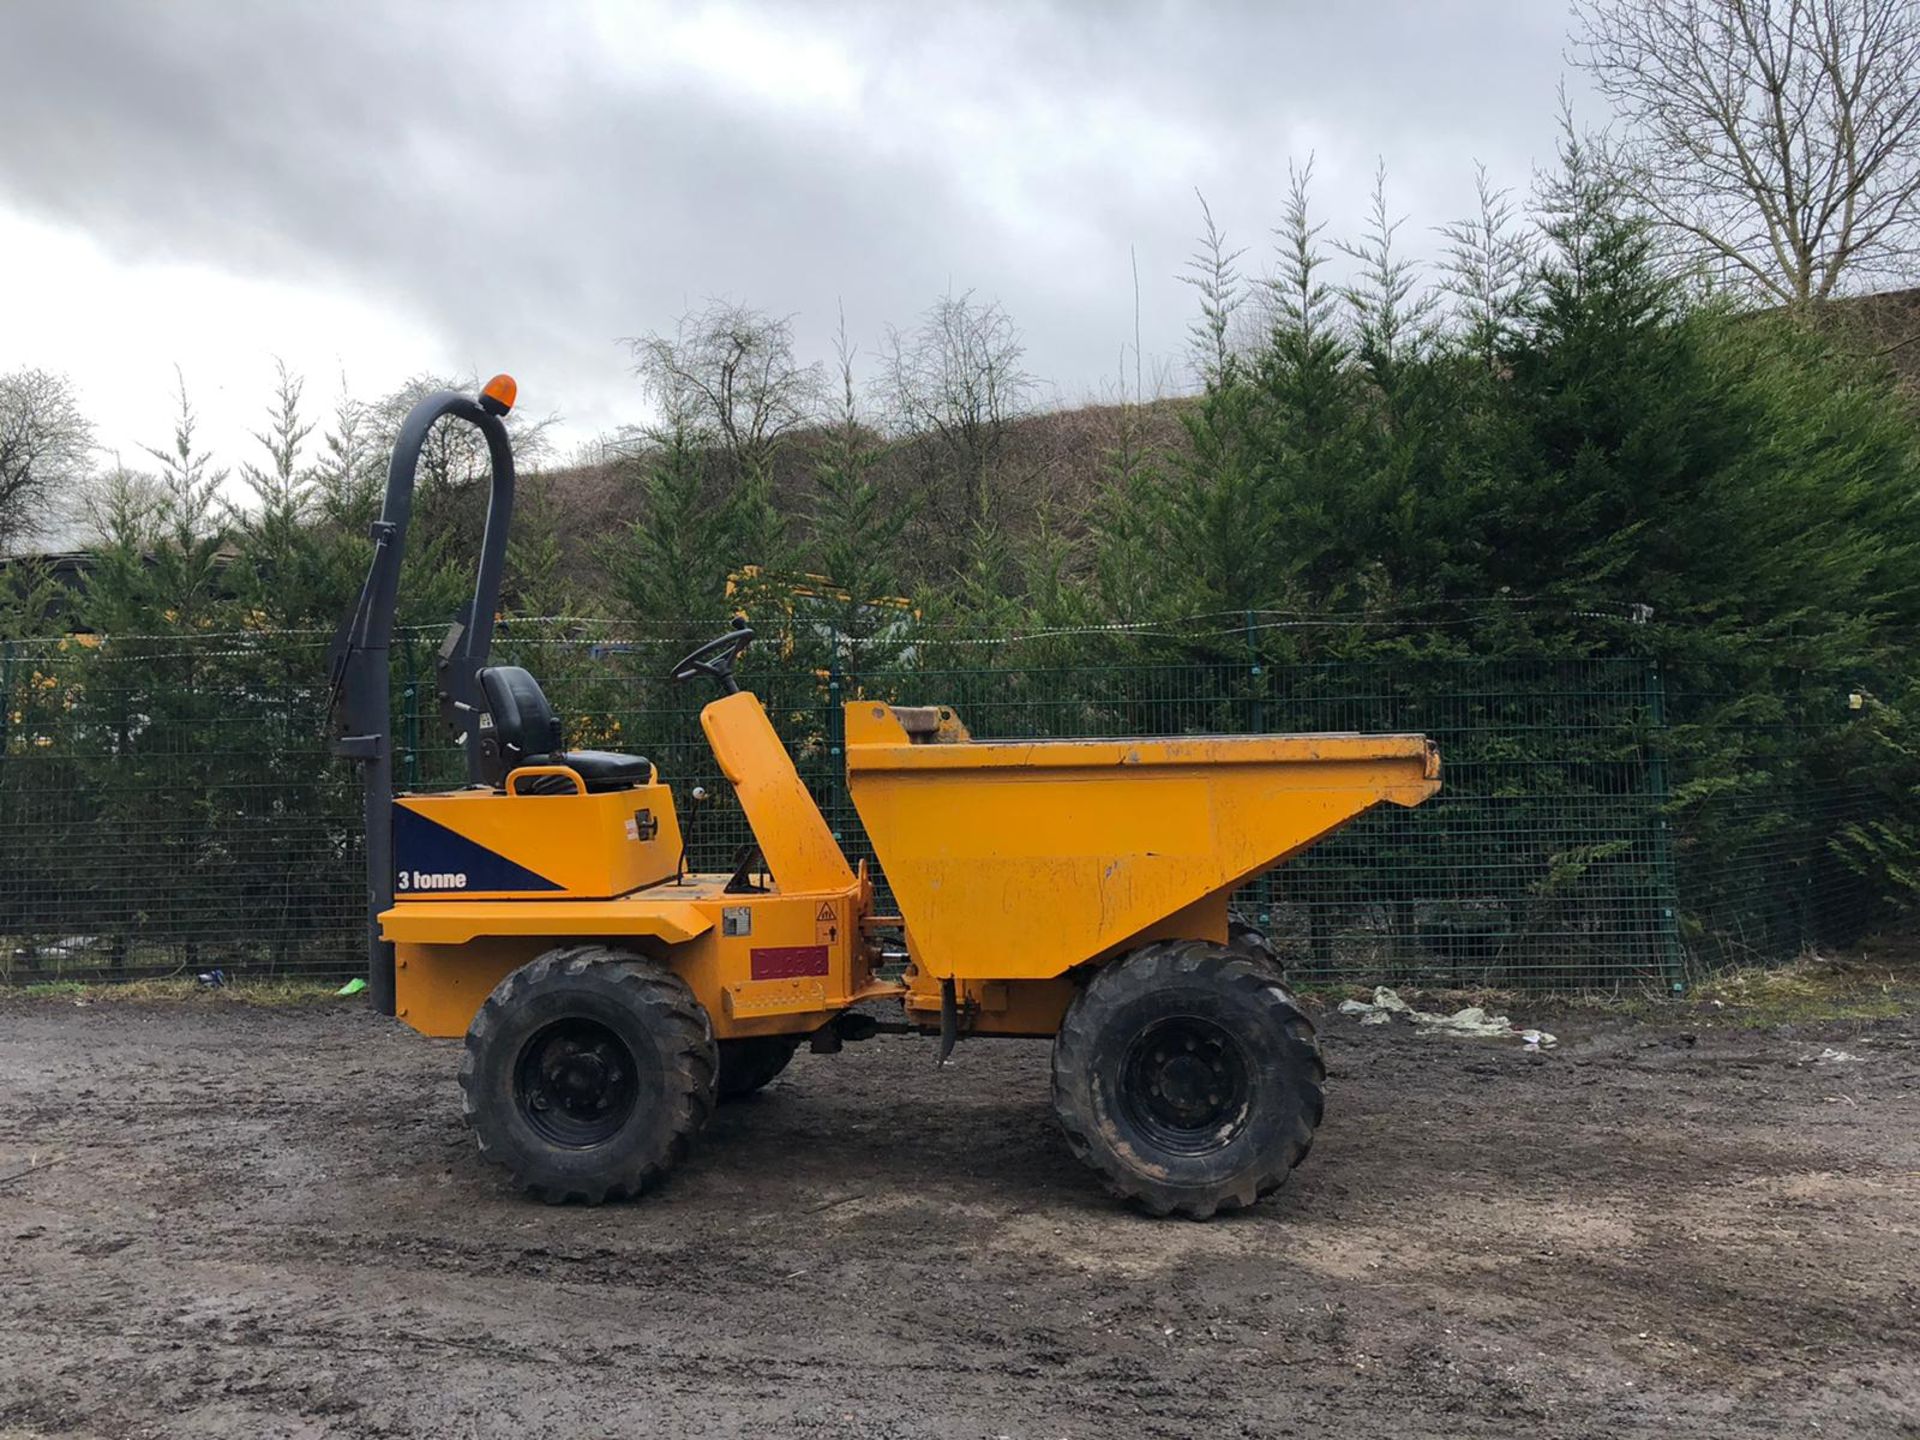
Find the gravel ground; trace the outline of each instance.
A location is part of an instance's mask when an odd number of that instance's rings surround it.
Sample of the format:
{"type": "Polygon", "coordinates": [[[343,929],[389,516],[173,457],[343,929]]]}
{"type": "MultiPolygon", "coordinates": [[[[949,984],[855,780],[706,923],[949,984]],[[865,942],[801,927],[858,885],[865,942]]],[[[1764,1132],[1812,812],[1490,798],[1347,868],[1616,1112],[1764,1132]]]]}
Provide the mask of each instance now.
{"type": "Polygon", "coordinates": [[[930,1041],[892,1038],[797,1062],[761,1097],[724,1107],[689,1164],[650,1198],[597,1210],[550,1209],[518,1199],[477,1156],[459,1121],[455,1042],[428,1042],[345,1001],[288,1006],[0,999],[0,1436],[732,1436],[1011,1437],[1920,1435],[1920,1031],[1910,1011],[1872,1019],[1732,1028],[1677,1009],[1636,1021],[1602,1009],[1525,1013],[1563,1037],[1547,1054],[1325,1018],[1330,1108],[1314,1154],[1285,1190],[1250,1212],[1204,1224],[1144,1219],[1114,1206],[1069,1156],[1048,1111],[1044,1045],[971,1041],[941,1073],[930,1041]]]}

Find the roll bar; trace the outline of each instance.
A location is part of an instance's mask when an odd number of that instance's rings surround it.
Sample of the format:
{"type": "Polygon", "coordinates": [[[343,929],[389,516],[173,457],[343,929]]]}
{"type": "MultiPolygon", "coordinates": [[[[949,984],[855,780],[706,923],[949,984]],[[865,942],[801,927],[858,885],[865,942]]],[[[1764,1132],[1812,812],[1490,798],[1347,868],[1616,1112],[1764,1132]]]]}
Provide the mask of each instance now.
{"type": "Polygon", "coordinates": [[[390,654],[400,575],[420,456],[429,432],[444,418],[452,417],[477,427],[486,439],[492,466],[489,500],[473,596],[463,604],[438,652],[434,676],[441,715],[464,752],[470,781],[483,781],[482,699],[477,674],[488,662],[512,516],[515,468],[504,420],[515,399],[514,381],[503,375],[490,380],[477,397],[454,391],[434,392],[415,405],[402,422],[392,454],[382,512],[370,529],[374,552],[356,606],[337,632],[330,656],[329,724],[334,726],[333,753],[361,764],[366,831],[368,991],[376,1010],[391,1016],[395,1007],[393,946],[380,936],[380,914],[394,904],[393,811],[390,654]]]}

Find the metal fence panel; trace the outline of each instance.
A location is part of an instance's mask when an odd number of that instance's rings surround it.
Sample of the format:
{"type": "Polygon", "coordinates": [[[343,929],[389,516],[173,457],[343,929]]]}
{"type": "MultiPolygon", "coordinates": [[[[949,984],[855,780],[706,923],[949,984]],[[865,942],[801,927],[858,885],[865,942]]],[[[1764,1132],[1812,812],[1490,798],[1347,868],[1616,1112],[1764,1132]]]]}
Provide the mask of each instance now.
{"type": "MultiPolygon", "coordinates": [[[[1792,717],[1747,726],[1718,720],[1712,694],[1672,695],[1657,663],[1635,658],[1520,661],[1401,659],[1282,665],[1236,662],[1011,664],[1009,652],[985,652],[975,667],[907,665],[857,678],[756,654],[749,676],[843,845],[885,879],[845,792],[839,702],[859,697],[955,707],[978,738],[1293,731],[1424,731],[1441,743],[1445,789],[1416,811],[1378,810],[1247,889],[1237,903],[1268,930],[1296,976],[1303,980],[1578,989],[1678,985],[1692,969],[1793,955],[1851,904],[1846,879],[1823,860],[1823,837],[1848,814],[1848,793],[1792,767],[1792,717]],[[1703,800],[1688,789],[1689,757],[1712,747],[1750,755],[1767,784],[1703,800]]],[[[324,646],[321,637],[263,634],[138,641],[15,643],[0,666],[0,979],[21,982],[224,970],[230,975],[345,977],[361,967],[362,852],[354,773],[322,741],[324,646]]],[[[661,681],[662,646],[506,625],[496,652],[540,676],[577,745],[646,753],[679,792],[704,783],[716,801],[688,827],[695,867],[726,868],[749,835],[697,727],[702,694],[661,681]]],[[[464,775],[433,711],[432,639],[408,635],[395,648],[396,778],[413,789],[459,785],[464,775]]]]}

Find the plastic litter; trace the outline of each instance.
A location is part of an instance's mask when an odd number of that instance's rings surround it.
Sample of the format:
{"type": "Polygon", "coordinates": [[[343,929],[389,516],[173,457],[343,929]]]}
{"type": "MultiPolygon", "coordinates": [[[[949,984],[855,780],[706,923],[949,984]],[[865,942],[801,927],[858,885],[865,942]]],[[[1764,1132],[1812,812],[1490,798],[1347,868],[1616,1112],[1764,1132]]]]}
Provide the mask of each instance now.
{"type": "Polygon", "coordinates": [[[211,988],[221,988],[225,986],[227,980],[222,969],[214,969],[207,972],[200,972],[197,977],[198,982],[202,987],[211,988]]]}
{"type": "Polygon", "coordinates": [[[1390,987],[1377,987],[1371,1002],[1344,1000],[1339,1007],[1340,1013],[1360,1015],[1362,1025],[1387,1024],[1395,1013],[1412,1014],[1411,1007],[1390,987]]]}
{"type": "Polygon", "coordinates": [[[339,996],[353,996],[361,993],[367,988],[365,979],[361,977],[355,977],[347,982],[334,993],[339,996]]]}
{"type": "Polygon", "coordinates": [[[1539,1029],[1516,1030],[1507,1016],[1490,1014],[1480,1006],[1467,1007],[1447,1015],[1413,1009],[1392,987],[1377,987],[1370,1002],[1346,1000],[1338,1007],[1340,1013],[1359,1016],[1361,1025],[1388,1024],[1395,1015],[1403,1015],[1417,1027],[1425,1031],[1477,1038],[1522,1038],[1528,1051],[1537,1051],[1557,1045],[1556,1036],[1539,1029]]]}

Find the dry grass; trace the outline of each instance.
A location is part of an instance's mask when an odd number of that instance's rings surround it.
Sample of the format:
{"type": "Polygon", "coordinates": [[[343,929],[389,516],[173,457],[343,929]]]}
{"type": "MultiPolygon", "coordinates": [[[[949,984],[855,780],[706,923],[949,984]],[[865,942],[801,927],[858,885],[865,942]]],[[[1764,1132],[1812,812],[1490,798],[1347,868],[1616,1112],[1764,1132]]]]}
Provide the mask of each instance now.
{"type": "MultiPolygon", "coordinates": [[[[1680,1000],[1657,990],[1573,995],[1493,989],[1400,989],[1401,997],[1418,1008],[1446,1013],[1475,1004],[1516,1018],[1545,1011],[1598,1010],[1652,1020],[1699,1020],[1712,1024],[1755,1026],[1851,1019],[1880,1019],[1920,1012],[1920,936],[1876,936],[1845,957],[1810,953],[1788,965],[1731,969],[1703,978],[1680,1000]]],[[[221,988],[204,987],[190,977],[180,976],[108,984],[56,981],[9,988],[0,984],[0,998],[91,1004],[156,1003],[276,1006],[347,1000],[336,995],[337,983],[295,979],[239,980],[221,988]]],[[[1316,1004],[1330,1009],[1345,998],[1371,999],[1372,987],[1334,985],[1301,987],[1316,1004]]]]}
{"type": "MultiPolygon", "coordinates": [[[[1754,1027],[1825,1020],[1882,1019],[1920,1012],[1920,935],[1874,936],[1846,956],[1809,953],[1789,964],[1730,969],[1700,978],[1679,998],[1661,986],[1570,994],[1502,989],[1397,987],[1400,997],[1417,1008],[1446,1014],[1473,1004],[1512,1017],[1555,1011],[1598,1011],[1657,1022],[1667,1020],[1754,1027]]],[[[1344,999],[1371,1000],[1372,986],[1330,985],[1301,988],[1319,1006],[1332,1007],[1344,999]]]]}
{"type": "Polygon", "coordinates": [[[207,987],[188,977],[140,978],[118,983],[93,983],[58,981],[27,985],[11,990],[0,989],[0,997],[11,995],[31,1000],[84,1004],[168,1003],[274,1006],[310,1003],[335,998],[338,983],[291,979],[239,980],[223,987],[207,987]]]}
{"type": "Polygon", "coordinates": [[[1706,978],[1691,991],[1695,1005],[1728,1012],[1726,1018],[1739,1022],[1766,1025],[1818,1020],[1892,1018],[1920,1006],[1920,972],[1911,955],[1888,949],[1885,942],[1871,942],[1857,955],[1839,957],[1810,953],[1789,965],[1735,969],[1706,978]]]}

